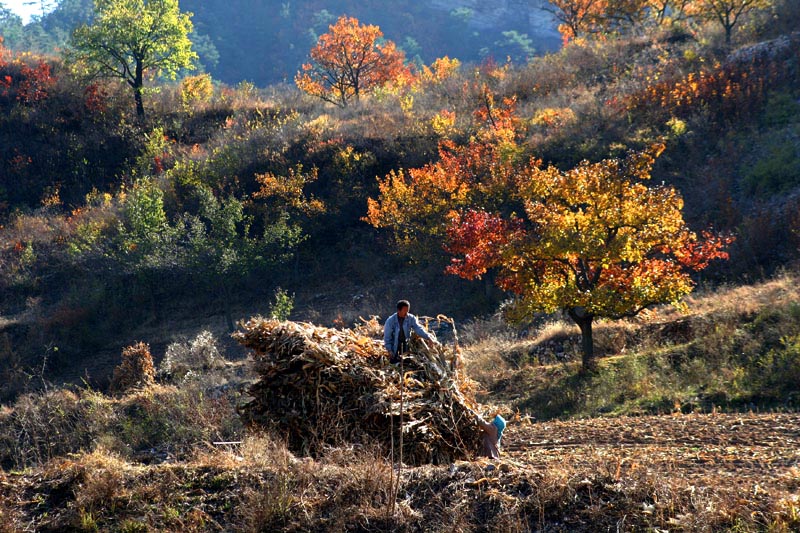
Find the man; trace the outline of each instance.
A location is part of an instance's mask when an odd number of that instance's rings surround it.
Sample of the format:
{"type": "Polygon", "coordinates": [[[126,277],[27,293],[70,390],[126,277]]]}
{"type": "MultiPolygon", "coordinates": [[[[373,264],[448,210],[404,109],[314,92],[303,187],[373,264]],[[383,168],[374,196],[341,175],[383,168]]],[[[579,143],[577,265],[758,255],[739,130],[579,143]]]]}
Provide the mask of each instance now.
{"type": "Polygon", "coordinates": [[[492,422],[486,422],[479,414],[475,419],[482,431],[482,448],[481,455],[497,461],[500,457],[500,453],[499,449],[503,433],[506,426],[506,421],[500,414],[496,414],[492,422]]]}
{"type": "Polygon", "coordinates": [[[438,344],[438,343],[419,323],[416,317],[409,313],[410,303],[406,300],[400,300],[397,304],[397,312],[387,319],[384,328],[384,344],[389,356],[390,363],[395,364],[399,363],[400,357],[404,354],[408,353],[408,341],[412,330],[425,340],[438,344]]]}

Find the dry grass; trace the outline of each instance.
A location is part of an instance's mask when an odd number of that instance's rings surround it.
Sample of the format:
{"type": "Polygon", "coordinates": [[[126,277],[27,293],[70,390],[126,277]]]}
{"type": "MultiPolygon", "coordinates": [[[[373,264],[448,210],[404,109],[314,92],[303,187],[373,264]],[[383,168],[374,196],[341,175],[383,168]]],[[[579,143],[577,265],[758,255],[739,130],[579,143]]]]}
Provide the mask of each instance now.
{"type": "Polygon", "coordinates": [[[80,470],[80,483],[75,492],[75,503],[82,512],[94,514],[106,509],[114,509],[118,503],[129,497],[125,484],[126,473],[133,468],[118,456],[100,447],[92,452],[83,456],[80,462],[73,466],[80,470]]]}
{"type": "Polygon", "coordinates": [[[686,298],[688,313],[683,313],[670,307],[660,308],[648,317],[650,321],[662,321],[675,320],[688,317],[695,317],[715,315],[727,315],[750,316],[756,314],[766,307],[778,307],[800,302],[800,275],[791,271],[782,274],[766,282],[750,285],[743,285],[718,289],[711,291],[703,290],[697,291],[686,298]]]}
{"type": "Polygon", "coordinates": [[[468,375],[485,385],[501,379],[509,374],[512,365],[501,355],[514,347],[518,347],[520,343],[508,340],[494,339],[487,339],[471,345],[464,352],[465,370],[468,375]]]}
{"type": "Polygon", "coordinates": [[[13,504],[13,500],[10,494],[10,490],[14,485],[13,481],[9,479],[5,472],[0,469],[0,533],[15,533],[20,530],[14,524],[19,522],[19,510],[13,504]]]}
{"type": "Polygon", "coordinates": [[[150,462],[191,455],[200,446],[207,446],[210,441],[236,440],[243,430],[235,410],[237,392],[235,388],[206,390],[199,382],[192,382],[181,388],[167,385],[151,385],[114,398],[92,390],[58,390],[21,396],[13,406],[0,413],[0,464],[7,468],[22,468],[44,463],[67,454],[104,448],[129,459],[150,462]]]}
{"type": "Polygon", "coordinates": [[[485,462],[461,462],[441,467],[426,466],[406,469],[394,516],[389,516],[391,466],[371,449],[335,449],[319,461],[298,460],[270,436],[250,437],[237,450],[223,450],[181,463],[146,466],[129,464],[114,454],[102,450],[52,462],[8,483],[0,476],[2,498],[13,503],[37,497],[40,504],[19,506],[14,521],[4,523],[11,530],[24,524],[42,530],[123,530],[137,522],[159,531],[331,531],[496,531],[517,532],[535,530],[584,532],[605,530],[632,531],[659,529],[694,531],[791,531],[800,525],[800,506],[796,494],[800,481],[798,469],[787,465],[798,458],[794,441],[776,433],[782,446],[762,447],[759,440],[770,439],[770,427],[791,426],[795,421],[762,416],[743,419],[705,417],[626,419],[623,423],[586,421],[579,423],[563,422],[549,428],[540,424],[518,424],[510,428],[505,459],[489,470],[485,462]],[[702,434],[710,442],[734,430],[740,441],[701,448],[681,445],[702,434]],[[749,427],[759,435],[751,440],[744,432],[749,427]],[[549,437],[549,444],[530,445],[549,437]],[[733,456],[731,445],[741,448],[733,456]]]}

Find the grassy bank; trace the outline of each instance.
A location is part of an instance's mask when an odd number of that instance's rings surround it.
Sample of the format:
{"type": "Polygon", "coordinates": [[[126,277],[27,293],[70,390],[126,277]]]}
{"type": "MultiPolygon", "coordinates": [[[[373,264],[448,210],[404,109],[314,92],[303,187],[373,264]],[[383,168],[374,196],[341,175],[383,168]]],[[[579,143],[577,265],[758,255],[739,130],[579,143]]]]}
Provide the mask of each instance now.
{"type": "Polygon", "coordinates": [[[508,333],[480,339],[466,351],[467,371],[484,385],[488,397],[541,419],[622,414],[662,413],[722,410],[755,410],[796,409],[800,404],[800,297],[797,274],[786,274],[758,285],[724,288],[711,292],[700,292],[689,298],[683,311],[665,307],[649,313],[636,320],[598,323],[596,330],[597,349],[603,356],[595,373],[581,372],[578,353],[580,338],[578,328],[564,321],[546,322],[521,341],[508,333]]]}

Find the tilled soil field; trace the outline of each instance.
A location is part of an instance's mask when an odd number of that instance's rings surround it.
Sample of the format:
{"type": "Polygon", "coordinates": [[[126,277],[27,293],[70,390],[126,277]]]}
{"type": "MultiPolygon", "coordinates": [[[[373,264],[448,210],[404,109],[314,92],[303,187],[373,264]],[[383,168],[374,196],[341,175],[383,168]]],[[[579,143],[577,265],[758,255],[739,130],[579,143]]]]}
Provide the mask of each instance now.
{"type": "Polygon", "coordinates": [[[567,460],[579,464],[585,456],[603,454],[619,460],[619,474],[634,469],[666,473],[716,484],[723,479],[731,480],[741,489],[747,484],[763,490],[779,482],[780,478],[800,465],[800,414],[712,414],[642,417],[627,417],[521,424],[509,428],[504,449],[508,457],[530,468],[567,460]]]}

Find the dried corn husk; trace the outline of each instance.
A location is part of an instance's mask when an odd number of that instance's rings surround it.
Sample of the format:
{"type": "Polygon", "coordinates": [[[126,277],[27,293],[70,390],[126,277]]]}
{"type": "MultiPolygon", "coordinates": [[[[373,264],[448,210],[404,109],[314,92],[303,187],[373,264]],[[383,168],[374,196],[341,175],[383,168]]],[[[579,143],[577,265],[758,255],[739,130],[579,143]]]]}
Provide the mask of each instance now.
{"type": "Polygon", "coordinates": [[[440,346],[429,346],[419,338],[411,338],[412,354],[405,359],[402,368],[387,364],[382,342],[356,331],[324,328],[308,324],[255,317],[244,323],[233,338],[253,351],[252,356],[259,380],[250,387],[251,400],[240,407],[240,414],[249,425],[273,428],[286,436],[289,446],[297,453],[318,455],[328,446],[355,443],[379,442],[389,448],[398,449],[400,438],[400,419],[402,414],[403,448],[404,461],[412,464],[449,462],[471,456],[477,447],[480,435],[475,419],[474,384],[455,369],[456,350],[440,346]]]}

